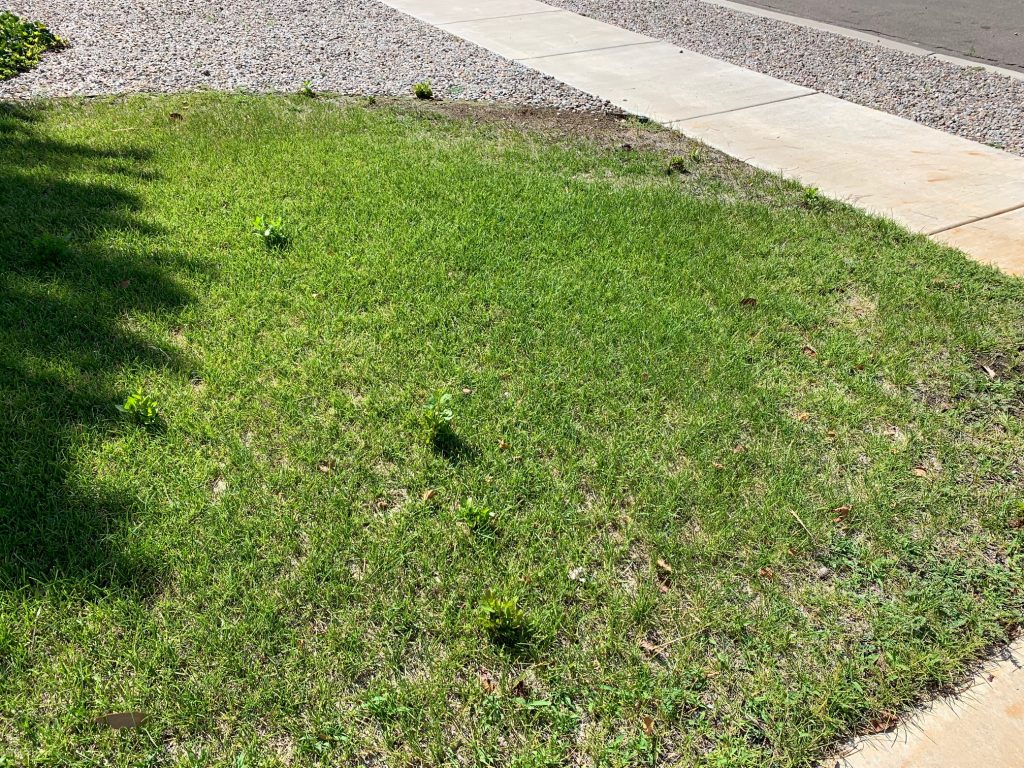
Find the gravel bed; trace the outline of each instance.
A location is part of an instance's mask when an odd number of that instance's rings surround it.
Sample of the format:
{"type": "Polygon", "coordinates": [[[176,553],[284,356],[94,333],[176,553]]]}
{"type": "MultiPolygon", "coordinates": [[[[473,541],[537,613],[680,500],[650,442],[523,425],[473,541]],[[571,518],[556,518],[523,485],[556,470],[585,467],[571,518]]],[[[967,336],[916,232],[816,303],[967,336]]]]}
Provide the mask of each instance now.
{"type": "Polygon", "coordinates": [[[1024,155],[1024,81],[982,70],[972,69],[776,20],[739,12],[695,0],[544,0],[550,4],[673,43],[710,56],[980,142],[1024,155]]]}
{"type": "Polygon", "coordinates": [[[430,80],[435,96],[577,110],[602,110],[608,104],[414,19],[373,0],[8,0],[0,5],[28,19],[41,20],[71,44],[66,51],[46,55],[37,69],[0,83],[0,98],[16,98],[194,90],[297,91],[308,78],[315,89],[347,94],[403,95],[418,81],[430,80]]]}

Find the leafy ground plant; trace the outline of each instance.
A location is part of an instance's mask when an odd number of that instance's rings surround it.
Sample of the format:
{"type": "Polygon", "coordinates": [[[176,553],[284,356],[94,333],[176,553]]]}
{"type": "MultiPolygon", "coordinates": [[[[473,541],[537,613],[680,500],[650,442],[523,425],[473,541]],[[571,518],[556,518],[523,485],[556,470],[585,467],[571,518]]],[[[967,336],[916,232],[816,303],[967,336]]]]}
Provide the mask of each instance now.
{"type": "Polygon", "coordinates": [[[0,106],[0,754],[14,765],[137,765],[640,766],[815,766],[851,733],[881,727],[921,696],[957,681],[974,660],[1014,632],[1024,611],[1021,457],[1024,453],[1024,286],[905,230],[837,206],[824,216],[807,209],[802,189],[705,150],[698,174],[665,176],[668,159],[690,155],[685,139],[632,120],[380,98],[372,105],[299,97],[190,94],[0,106]],[[112,423],[112,405],[142,382],[169,415],[161,440],[112,423]],[[442,382],[454,401],[435,398],[437,425],[448,408],[473,452],[438,452],[417,423],[426,396],[442,382]],[[245,225],[257,211],[284,211],[297,236],[285,258],[268,258],[245,225]],[[477,623],[481,605],[501,638],[520,622],[500,601],[514,594],[531,627],[529,654],[510,653],[477,623]],[[453,522],[467,497],[500,511],[500,538],[484,542],[453,522]],[[22,268],[41,232],[60,233],[75,249],[58,270],[22,268]],[[113,731],[99,717],[144,712],[139,729],[113,731]]]}
{"type": "Polygon", "coordinates": [[[261,216],[253,220],[252,224],[254,233],[261,239],[266,248],[273,250],[280,250],[286,247],[289,243],[289,238],[284,228],[281,217],[270,219],[264,216],[261,216]]]}
{"type": "Polygon", "coordinates": [[[507,649],[520,650],[525,649],[532,640],[532,629],[530,619],[515,597],[502,597],[490,592],[485,594],[478,607],[476,617],[478,625],[492,642],[507,649]]]}
{"type": "Polygon", "coordinates": [[[0,80],[11,78],[17,74],[31,69],[38,65],[41,55],[48,50],[56,50],[65,46],[65,42],[53,34],[41,23],[26,21],[7,11],[0,11],[0,80]]]}
{"type": "Polygon", "coordinates": [[[157,402],[140,388],[131,393],[122,405],[117,406],[118,410],[133,422],[142,426],[149,427],[157,425],[161,418],[157,402]]]}
{"type": "Polygon", "coordinates": [[[414,84],[413,89],[414,94],[418,99],[429,100],[433,98],[433,93],[431,83],[428,81],[423,81],[414,84]]]}

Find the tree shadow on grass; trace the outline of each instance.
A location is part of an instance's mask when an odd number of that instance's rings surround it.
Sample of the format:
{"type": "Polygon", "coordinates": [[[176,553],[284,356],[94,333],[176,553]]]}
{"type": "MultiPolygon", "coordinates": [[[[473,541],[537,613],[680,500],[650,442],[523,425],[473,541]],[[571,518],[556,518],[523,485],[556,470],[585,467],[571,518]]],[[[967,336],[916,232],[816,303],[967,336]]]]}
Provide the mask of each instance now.
{"type": "Polygon", "coordinates": [[[129,494],[107,488],[75,459],[77,449],[98,442],[97,425],[122,430],[115,406],[125,398],[115,380],[127,370],[188,370],[187,361],[126,328],[125,316],[156,315],[182,307],[190,298],[173,279],[186,260],[148,244],[161,232],[143,220],[138,189],[155,180],[149,152],[140,148],[112,149],[60,140],[45,119],[46,106],[16,106],[0,103],[0,514],[0,590],[49,589],[62,585],[77,592],[100,594],[112,588],[147,594],[155,588],[158,568],[131,548],[128,532],[137,507],[129,494]],[[142,249],[124,243],[144,243],[142,249]]]}

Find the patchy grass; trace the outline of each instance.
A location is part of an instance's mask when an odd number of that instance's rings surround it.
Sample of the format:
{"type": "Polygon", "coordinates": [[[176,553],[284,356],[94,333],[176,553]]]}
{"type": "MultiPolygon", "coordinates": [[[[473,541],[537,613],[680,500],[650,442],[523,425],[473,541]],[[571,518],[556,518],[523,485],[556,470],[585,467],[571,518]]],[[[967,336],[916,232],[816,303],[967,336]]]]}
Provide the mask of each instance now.
{"type": "Polygon", "coordinates": [[[514,130],[506,122],[449,120],[437,104],[364,107],[323,99],[206,96],[7,107],[0,113],[0,725],[0,759],[16,765],[607,765],[795,766],[814,763],[851,732],[883,726],[917,697],[954,682],[987,647],[1011,634],[1022,616],[1023,285],[892,226],[832,204],[808,207],[802,190],[694,148],[644,149],[650,128],[619,121],[611,146],[514,130]],[[159,405],[159,430],[118,411],[134,392],[159,405]],[[287,248],[267,248],[251,224],[262,215],[288,232],[287,248]],[[144,712],[140,728],[116,731],[94,720],[111,712],[144,712]],[[664,173],[673,157],[696,158],[683,173],[664,173]]]}
{"type": "Polygon", "coordinates": [[[21,72],[29,70],[38,65],[41,55],[46,51],[59,49],[65,45],[64,41],[53,34],[41,23],[26,21],[7,11],[0,11],[0,80],[8,79],[21,72]]]}

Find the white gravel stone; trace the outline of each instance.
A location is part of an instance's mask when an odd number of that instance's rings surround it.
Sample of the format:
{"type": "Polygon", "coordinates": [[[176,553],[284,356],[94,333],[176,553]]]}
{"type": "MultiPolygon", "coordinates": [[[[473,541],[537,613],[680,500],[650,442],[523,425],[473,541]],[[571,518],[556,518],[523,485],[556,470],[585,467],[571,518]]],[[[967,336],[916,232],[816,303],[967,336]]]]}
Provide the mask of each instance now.
{"type": "Polygon", "coordinates": [[[25,18],[42,21],[71,44],[67,50],[45,55],[39,68],[0,83],[0,99],[216,89],[262,92],[296,92],[307,79],[316,90],[348,94],[408,95],[414,82],[430,80],[435,96],[577,110],[601,110],[608,104],[371,0],[10,0],[2,6],[25,18]]]}
{"type": "Polygon", "coordinates": [[[878,46],[871,43],[732,10],[696,0],[545,0],[547,3],[669,42],[725,61],[1009,151],[1024,155],[1024,81],[1013,78],[878,46]]]}

